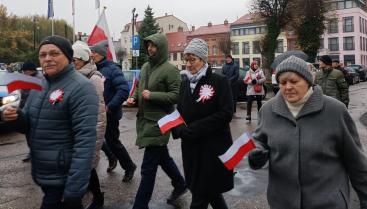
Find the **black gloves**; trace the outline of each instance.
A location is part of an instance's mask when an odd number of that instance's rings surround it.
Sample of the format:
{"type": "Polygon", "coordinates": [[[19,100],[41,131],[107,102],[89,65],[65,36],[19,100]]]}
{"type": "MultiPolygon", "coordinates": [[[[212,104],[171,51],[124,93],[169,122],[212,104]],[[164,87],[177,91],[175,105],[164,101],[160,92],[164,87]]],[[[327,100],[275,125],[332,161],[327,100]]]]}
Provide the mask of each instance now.
{"type": "Polygon", "coordinates": [[[250,82],[254,85],[257,83],[256,79],[254,79],[250,82]]]}
{"type": "Polygon", "coordinates": [[[198,137],[195,133],[195,132],[190,129],[190,128],[183,124],[180,125],[172,129],[172,133],[173,139],[179,139],[177,138],[185,139],[189,139],[198,138],[198,137]]]}
{"type": "Polygon", "coordinates": [[[256,149],[252,151],[251,151],[248,156],[248,161],[251,168],[255,170],[262,168],[265,165],[269,158],[269,152],[268,150],[264,150],[256,149]]]}
{"type": "Polygon", "coordinates": [[[182,124],[178,126],[173,128],[172,129],[171,131],[173,139],[177,139],[181,137],[181,134],[183,130],[186,126],[183,124],[182,124]]]}

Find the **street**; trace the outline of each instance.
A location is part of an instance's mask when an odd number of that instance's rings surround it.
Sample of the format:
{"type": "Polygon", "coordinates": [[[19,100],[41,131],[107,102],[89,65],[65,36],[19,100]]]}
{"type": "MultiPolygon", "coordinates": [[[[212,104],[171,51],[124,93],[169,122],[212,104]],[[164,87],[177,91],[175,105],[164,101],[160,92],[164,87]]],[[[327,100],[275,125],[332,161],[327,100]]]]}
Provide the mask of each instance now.
{"type": "MultiPolygon", "coordinates": [[[[28,152],[28,148],[23,134],[12,133],[0,135],[0,209],[34,209],[39,208],[42,197],[42,193],[39,187],[34,184],[30,174],[30,163],[23,163],[22,160],[28,152]]],[[[127,149],[138,166],[132,183],[122,183],[123,171],[119,165],[111,174],[107,174],[106,170],[108,162],[102,151],[101,160],[98,169],[102,190],[105,194],[105,209],[130,209],[134,200],[135,196],[140,180],[140,166],[142,161],[143,151],[138,149],[135,145],[136,132],[135,128],[136,108],[124,108],[124,115],[120,123],[120,139],[127,149]]],[[[224,195],[230,209],[268,209],[266,198],[267,176],[267,168],[256,171],[251,171],[245,158],[236,169],[235,182],[235,188],[224,195]]],[[[353,118],[357,126],[362,144],[367,148],[367,134],[366,127],[362,124],[367,124],[367,116],[361,116],[366,112],[367,100],[367,81],[350,87],[350,100],[349,111],[353,118]]],[[[169,179],[161,169],[159,169],[157,175],[155,187],[150,206],[153,209],[171,209],[175,208],[184,209],[188,209],[190,204],[191,196],[187,193],[173,206],[166,204],[166,200],[173,188],[170,183],[169,179]]],[[[233,139],[237,138],[244,132],[251,132],[256,127],[257,120],[254,103],[251,124],[247,123],[245,119],[245,102],[237,105],[237,112],[231,123],[231,128],[233,139]]],[[[182,165],[180,145],[180,140],[171,140],[169,144],[170,154],[175,160],[182,172],[182,165]]],[[[353,192],[351,199],[353,209],[359,208],[358,200],[353,192]]],[[[86,202],[90,200],[91,195],[87,195],[86,202]]]]}

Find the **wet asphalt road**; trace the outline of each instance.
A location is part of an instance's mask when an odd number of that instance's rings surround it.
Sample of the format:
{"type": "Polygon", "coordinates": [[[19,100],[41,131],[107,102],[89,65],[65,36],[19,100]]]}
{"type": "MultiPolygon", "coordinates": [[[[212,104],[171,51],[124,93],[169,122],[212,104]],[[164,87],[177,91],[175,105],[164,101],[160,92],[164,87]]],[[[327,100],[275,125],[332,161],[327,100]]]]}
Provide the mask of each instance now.
{"type": "MultiPolygon", "coordinates": [[[[30,175],[30,164],[21,161],[25,156],[28,151],[28,149],[23,135],[15,133],[0,134],[0,209],[34,209],[39,208],[42,196],[41,190],[33,182],[30,175]]],[[[230,209],[268,209],[266,198],[267,174],[267,168],[256,171],[250,170],[246,160],[243,160],[236,169],[235,182],[235,188],[224,195],[230,209]]],[[[140,168],[137,169],[135,177],[131,183],[122,183],[123,171],[119,165],[112,174],[107,174],[106,170],[108,163],[103,154],[101,154],[101,160],[98,168],[102,189],[105,193],[105,209],[130,209],[132,205],[140,180],[140,168]]],[[[351,100],[349,111],[356,123],[362,143],[367,147],[367,133],[366,128],[363,124],[367,124],[367,115],[366,111],[367,99],[367,81],[350,87],[350,94],[351,100]]],[[[151,209],[188,209],[191,197],[188,192],[173,206],[166,204],[166,199],[172,190],[172,187],[167,176],[159,169],[157,175],[155,187],[150,206],[151,209]]],[[[135,130],[135,120],[136,108],[127,108],[125,112],[120,124],[120,128],[121,134],[120,139],[127,148],[132,158],[139,167],[142,161],[143,151],[138,149],[134,144],[136,135],[135,130]]],[[[250,124],[245,121],[245,104],[242,103],[237,105],[237,112],[231,123],[232,134],[234,139],[238,137],[244,132],[250,132],[254,129],[257,122],[256,112],[252,113],[253,120],[250,124]]],[[[171,140],[169,144],[170,153],[175,160],[182,171],[182,164],[180,148],[180,141],[176,140],[171,140]]],[[[352,208],[355,209],[359,208],[357,199],[353,193],[352,198],[352,208]]],[[[89,194],[85,199],[86,205],[90,198],[89,194]]],[[[253,110],[256,109],[254,104],[253,110]]]]}

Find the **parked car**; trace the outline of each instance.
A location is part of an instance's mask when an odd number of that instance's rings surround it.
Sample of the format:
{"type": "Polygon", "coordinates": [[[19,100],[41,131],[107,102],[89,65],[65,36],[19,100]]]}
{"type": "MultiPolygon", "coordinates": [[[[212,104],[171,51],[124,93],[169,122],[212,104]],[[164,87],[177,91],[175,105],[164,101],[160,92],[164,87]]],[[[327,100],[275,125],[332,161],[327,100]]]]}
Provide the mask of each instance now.
{"type": "MultiPolygon", "coordinates": [[[[7,105],[11,105],[17,107],[18,107],[20,102],[21,96],[20,91],[18,90],[8,93],[7,86],[0,85],[0,110],[1,110],[7,105]]],[[[0,71],[0,77],[6,73],[9,73],[6,71],[0,71]]]]}
{"type": "Polygon", "coordinates": [[[349,85],[353,85],[360,82],[360,75],[355,68],[351,67],[346,67],[344,68],[348,73],[348,77],[347,75],[346,80],[349,85]]]}
{"type": "Polygon", "coordinates": [[[367,79],[367,69],[365,68],[363,67],[365,66],[354,64],[348,66],[346,67],[351,67],[355,69],[359,75],[360,80],[362,81],[366,81],[367,79]]]}

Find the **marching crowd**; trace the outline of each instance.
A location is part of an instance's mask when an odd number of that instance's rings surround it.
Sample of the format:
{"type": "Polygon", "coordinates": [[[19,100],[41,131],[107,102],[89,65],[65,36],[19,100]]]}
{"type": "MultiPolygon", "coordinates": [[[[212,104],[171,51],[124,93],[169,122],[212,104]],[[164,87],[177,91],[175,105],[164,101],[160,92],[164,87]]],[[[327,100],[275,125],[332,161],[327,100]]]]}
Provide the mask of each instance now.
{"type": "MultiPolygon", "coordinates": [[[[166,203],[173,203],[189,190],[192,195],[190,209],[206,209],[210,204],[213,209],[229,209],[222,194],[234,188],[234,172],[225,167],[218,157],[228,150],[232,143],[230,124],[236,108],[236,88],[234,84],[238,77],[238,68],[229,54],[226,58],[223,76],[213,73],[208,62],[208,47],[205,41],[197,38],[191,40],[184,51],[185,71],[180,75],[179,70],[168,62],[168,44],[164,34],[154,34],[143,40],[150,59],[142,67],[138,84],[133,94],[129,97],[128,87],[121,69],[114,63],[107,60],[107,47],[105,41],[89,46],[82,42],[71,43],[61,36],[46,37],[39,46],[39,60],[44,73],[42,91],[27,91],[28,98],[22,108],[6,106],[0,115],[0,128],[18,131],[25,134],[29,145],[33,179],[41,188],[44,194],[40,209],[83,209],[82,199],[88,189],[93,195],[93,200],[88,209],[102,208],[104,204],[104,194],[101,190],[96,169],[102,149],[108,157],[110,162],[109,172],[115,168],[117,160],[125,171],[122,181],[126,183],[131,182],[137,167],[124,146],[120,141],[119,121],[122,117],[122,104],[125,100],[129,106],[137,106],[136,130],[137,134],[136,145],[145,151],[141,165],[141,178],[132,209],[147,209],[153,193],[157,170],[159,165],[171,180],[173,190],[166,203]],[[157,123],[159,119],[172,112],[176,107],[185,122],[162,135],[157,123]],[[174,139],[181,139],[183,175],[170,155],[167,145],[171,134],[174,139]]],[[[258,124],[252,136],[257,147],[248,154],[248,163],[253,170],[269,165],[268,203],[271,209],[349,209],[350,182],[358,195],[361,208],[367,209],[367,160],[355,125],[347,110],[349,101],[348,88],[343,73],[333,68],[331,59],[327,56],[320,57],[320,71],[313,74],[304,59],[291,55],[278,60],[275,78],[281,91],[262,106],[263,85],[266,79],[257,62],[252,62],[243,82],[247,83],[247,120],[251,121],[251,109],[253,100],[257,102],[258,124]]],[[[34,68],[27,63],[22,69],[34,68]]]]}

